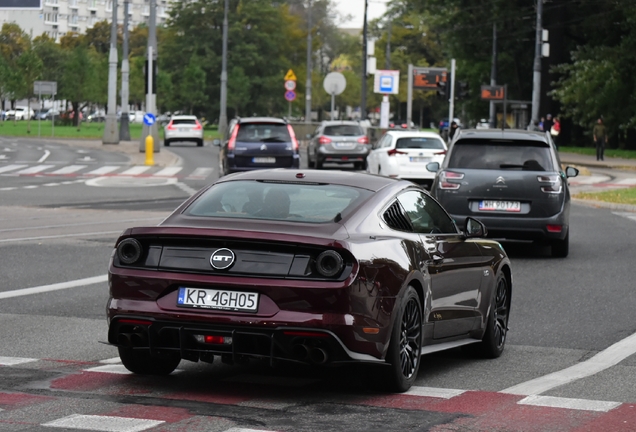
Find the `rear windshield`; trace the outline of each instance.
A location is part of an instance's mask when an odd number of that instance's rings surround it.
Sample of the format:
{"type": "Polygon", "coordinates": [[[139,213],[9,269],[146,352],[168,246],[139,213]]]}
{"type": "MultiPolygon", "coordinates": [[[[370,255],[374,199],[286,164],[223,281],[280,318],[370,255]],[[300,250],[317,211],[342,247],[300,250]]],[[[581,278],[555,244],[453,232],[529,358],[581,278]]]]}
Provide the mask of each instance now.
{"type": "Polygon", "coordinates": [[[188,124],[189,125],[195,125],[196,123],[196,119],[192,118],[194,119],[173,119],[172,121],[173,125],[175,125],[179,124],[184,125],[188,124]]]}
{"type": "Polygon", "coordinates": [[[291,138],[286,124],[270,123],[247,123],[237,125],[238,128],[237,141],[248,142],[257,142],[261,141],[274,142],[291,142],[291,138]]]}
{"type": "Polygon", "coordinates": [[[401,149],[445,149],[444,145],[441,139],[436,138],[424,137],[409,137],[405,138],[399,138],[396,144],[396,148],[401,149]]]}
{"type": "Polygon", "coordinates": [[[461,168],[495,170],[508,169],[512,170],[541,171],[552,170],[551,156],[547,144],[531,141],[487,141],[472,142],[468,140],[463,140],[455,143],[451,153],[448,165],[449,168],[461,168]]]}
{"type": "Polygon", "coordinates": [[[271,220],[279,220],[312,223],[324,223],[334,221],[338,214],[343,216],[356,207],[372,194],[369,190],[337,185],[282,183],[273,183],[254,181],[230,181],[213,186],[196,200],[184,213],[193,216],[271,220]]]}
{"type": "Polygon", "coordinates": [[[331,126],[325,126],[323,132],[324,135],[333,136],[356,136],[365,135],[360,126],[354,125],[333,125],[331,126]]]}

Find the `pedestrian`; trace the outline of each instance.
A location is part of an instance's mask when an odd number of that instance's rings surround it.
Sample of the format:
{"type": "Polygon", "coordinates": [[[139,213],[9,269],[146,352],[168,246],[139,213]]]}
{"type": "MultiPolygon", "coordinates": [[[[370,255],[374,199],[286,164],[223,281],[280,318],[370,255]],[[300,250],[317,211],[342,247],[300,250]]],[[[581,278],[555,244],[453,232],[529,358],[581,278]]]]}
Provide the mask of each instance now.
{"type": "Polygon", "coordinates": [[[607,140],[607,135],[606,128],[603,122],[602,118],[599,118],[596,125],[594,125],[592,133],[596,149],[596,157],[597,161],[604,161],[604,151],[607,140]]]}
{"type": "Polygon", "coordinates": [[[543,117],[541,117],[541,119],[538,126],[539,126],[539,130],[541,131],[545,131],[544,126],[545,118],[543,117]]]}
{"type": "Polygon", "coordinates": [[[557,149],[558,149],[558,139],[560,132],[560,121],[557,116],[556,118],[555,116],[554,121],[554,122],[551,128],[550,133],[557,149]]]}
{"type": "Polygon", "coordinates": [[[547,114],[543,124],[543,131],[547,132],[551,132],[552,127],[554,122],[553,121],[552,116],[551,114],[547,114]]]}
{"type": "Polygon", "coordinates": [[[452,141],[458,129],[458,125],[456,121],[452,121],[450,126],[449,133],[449,142],[452,141]]]}

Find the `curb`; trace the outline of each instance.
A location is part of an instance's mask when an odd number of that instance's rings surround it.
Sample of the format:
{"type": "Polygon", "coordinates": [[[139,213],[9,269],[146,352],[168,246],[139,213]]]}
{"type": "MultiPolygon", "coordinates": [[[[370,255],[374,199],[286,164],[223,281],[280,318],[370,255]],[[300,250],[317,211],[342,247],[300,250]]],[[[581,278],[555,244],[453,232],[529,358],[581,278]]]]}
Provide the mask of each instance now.
{"type": "Polygon", "coordinates": [[[620,210],[632,212],[636,212],[636,205],[625,204],[611,203],[602,201],[581,199],[572,197],[571,200],[574,203],[583,205],[588,207],[601,208],[607,208],[613,210],[620,210]]]}

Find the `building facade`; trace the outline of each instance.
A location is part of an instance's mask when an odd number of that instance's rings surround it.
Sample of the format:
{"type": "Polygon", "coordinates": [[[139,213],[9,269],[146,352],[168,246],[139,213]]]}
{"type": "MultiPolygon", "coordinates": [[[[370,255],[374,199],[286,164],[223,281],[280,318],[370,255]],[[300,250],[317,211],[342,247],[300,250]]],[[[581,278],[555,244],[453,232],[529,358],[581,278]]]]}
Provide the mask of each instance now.
{"type": "MultiPolygon", "coordinates": [[[[33,37],[46,34],[58,41],[60,37],[67,33],[72,32],[82,33],[91,28],[98,22],[106,20],[110,22],[112,18],[113,0],[42,0],[42,9],[36,10],[0,9],[0,26],[5,23],[16,23],[26,32],[33,37]]],[[[150,11],[150,0],[129,0],[129,29],[148,22],[150,11]]],[[[157,25],[161,25],[167,21],[170,4],[178,0],[156,0],[157,25]]],[[[124,13],[124,0],[118,0],[118,22],[123,23],[124,13]]]]}

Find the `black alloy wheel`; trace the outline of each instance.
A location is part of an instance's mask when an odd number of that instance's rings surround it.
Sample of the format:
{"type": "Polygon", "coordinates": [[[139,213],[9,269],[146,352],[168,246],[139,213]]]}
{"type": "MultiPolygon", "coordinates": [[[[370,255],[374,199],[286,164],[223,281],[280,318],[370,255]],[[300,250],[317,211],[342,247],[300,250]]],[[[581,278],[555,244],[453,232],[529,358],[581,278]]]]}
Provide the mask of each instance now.
{"type": "Polygon", "coordinates": [[[504,275],[500,274],[498,277],[487,326],[486,330],[481,343],[469,345],[463,347],[469,352],[487,358],[497,358],[503,353],[507,336],[510,305],[508,282],[504,275]]]}
{"type": "Polygon", "coordinates": [[[150,354],[149,350],[135,350],[131,348],[118,347],[119,355],[123,365],[131,372],[141,375],[154,375],[159,376],[168,375],[174,371],[180,362],[181,358],[178,352],[173,352],[169,351],[154,355],[150,354]]]}
{"type": "Polygon", "coordinates": [[[405,392],[411,387],[417,376],[420,364],[422,341],[422,311],[419,296],[413,287],[409,286],[402,301],[392,333],[386,360],[391,364],[384,381],[388,391],[399,392],[405,392]]]}

